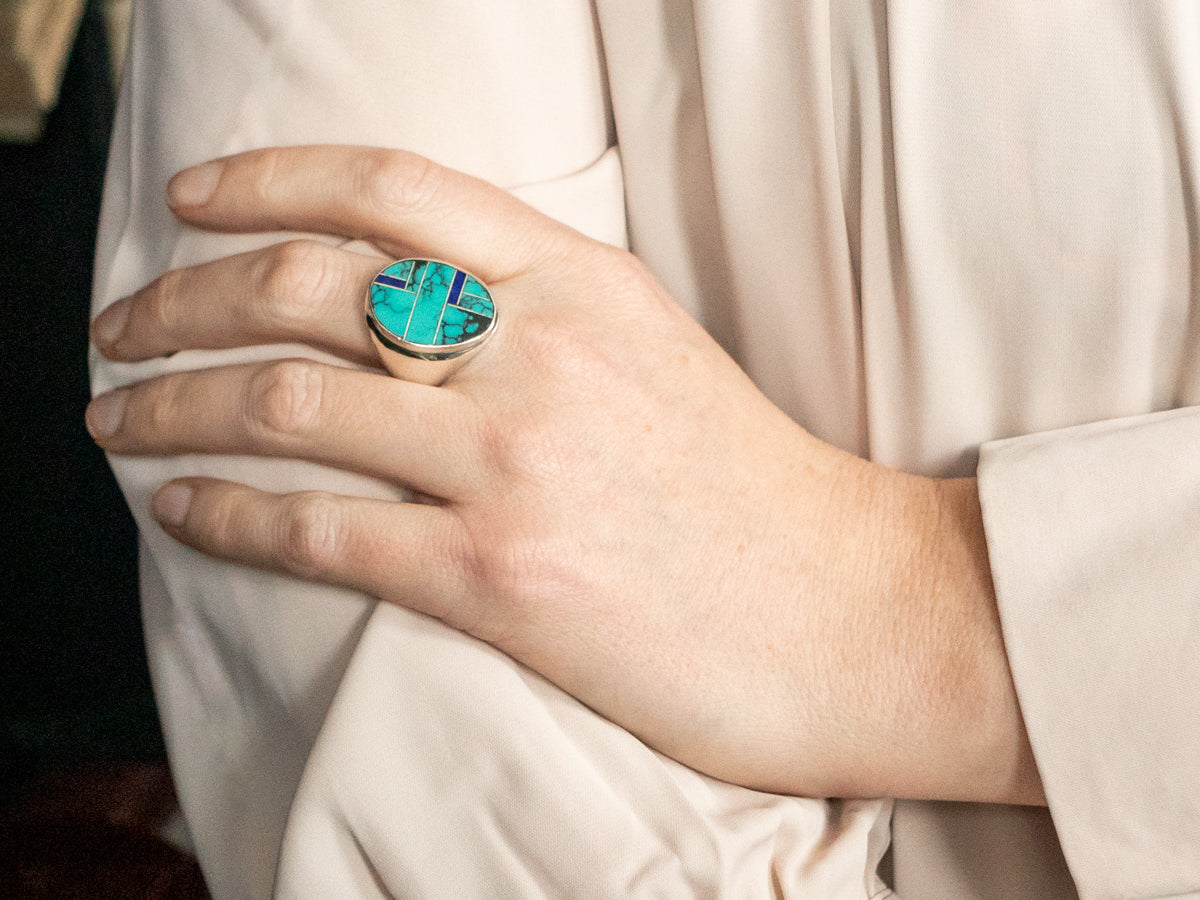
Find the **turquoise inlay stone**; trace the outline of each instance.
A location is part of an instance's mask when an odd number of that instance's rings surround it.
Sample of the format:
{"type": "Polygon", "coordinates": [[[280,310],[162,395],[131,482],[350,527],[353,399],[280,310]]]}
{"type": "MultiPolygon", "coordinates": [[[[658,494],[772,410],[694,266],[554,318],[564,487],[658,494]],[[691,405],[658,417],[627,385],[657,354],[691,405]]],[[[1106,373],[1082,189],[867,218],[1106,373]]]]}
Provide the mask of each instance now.
{"type": "Polygon", "coordinates": [[[412,281],[412,275],[413,267],[419,262],[414,259],[407,259],[394,264],[388,268],[388,274],[401,280],[408,282],[412,281]]]}
{"type": "Polygon", "coordinates": [[[471,338],[485,331],[490,324],[492,318],[480,316],[465,310],[451,306],[447,306],[443,318],[439,343],[444,344],[456,344],[471,338]]]}
{"type": "Polygon", "coordinates": [[[373,284],[371,288],[371,299],[372,309],[377,321],[390,332],[402,335],[406,330],[412,307],[412,298],[409,294],[387,288],[378,284],[373,284]]]}
{"type": "Polygon", "coordinates": [[[487,296],[482,297],[464,292],[457,305],[481,315],[490,316],[494,315],[494,310],[491,300],[487,296]]]}
{"type": "Polygon", "coordinates": [[[389,266],[377,275],[370,288],[370,308],[376,323],[400,341],[423,346],[449,348],[484,334],[494,322],[495,310],[488,290],[477,279],[446,263],[423,260],[403,260],[389,266]]]}

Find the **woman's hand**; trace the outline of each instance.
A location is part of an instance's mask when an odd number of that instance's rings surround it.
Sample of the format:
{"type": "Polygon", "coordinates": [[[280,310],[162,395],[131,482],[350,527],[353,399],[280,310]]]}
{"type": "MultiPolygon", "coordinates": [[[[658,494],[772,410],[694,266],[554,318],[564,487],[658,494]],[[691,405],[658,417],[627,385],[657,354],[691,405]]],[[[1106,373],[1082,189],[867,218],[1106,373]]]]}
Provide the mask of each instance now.
{"type": "MultiPolygon", "coordinates": [[[[367,239],[389,255],[444,259],[475,273],[490,285],[501,317],[499,332],[440,388],[410,384],[379,373],[292,360],[169,375],[102,396],[88,409],[89,428],[105,450],[120,454],[232,453],[306,458],[404,485],[418,502],[393,503],[312,492],[281,496],[211,479],[182,479],[159,490],[152,508],[168,534],[213,556],[363,591],[422,612],[494,644],[663,752],[719,778],[774,791],[824,795],[895,795],[1034,801],[1041,796],[1003,653],[972,481],[934,482],[858,460],[814,439],[774,407],[632,257],[547,219],[496,188],[403,152],[320,146],[252,152],[185,171],[172,182],[169,201],[181,220],[201,228],[242,232],[290,229],[367,239]]],[[[377,361],[363,320],[362,299],[380,260],[301,240],[167,274],[98,317],[93,334],[103,354],[133,361],[181,350],[303,340],[357,362],[377,361]]]]}

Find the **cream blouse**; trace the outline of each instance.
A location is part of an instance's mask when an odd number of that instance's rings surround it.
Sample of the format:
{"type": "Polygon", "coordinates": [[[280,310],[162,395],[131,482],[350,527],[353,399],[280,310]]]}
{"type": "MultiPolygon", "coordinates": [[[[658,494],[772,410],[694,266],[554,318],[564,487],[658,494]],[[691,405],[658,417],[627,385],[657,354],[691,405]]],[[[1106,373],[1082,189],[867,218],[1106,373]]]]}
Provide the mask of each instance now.
{"type": "MultiPolygon", "coordinates": [[[[162,200],[166,179],[182,165],[260,145],[333,141],[405,147],[491,179],[596,238],[630,245],[785,411],[822,439],[899,468],[931,475],[977,474],[1008,652],[1051,810],[895,803],[894,884],[903,897],[1073,897],[1133,897],[1200,896],[1200,554],[1200,431],[1196,301],[1200,298],[1200,5],[1191,2],[873,0],[445,0],[436,4],[303,0],[146,1],[138,6],[106,193],[95,292],[96,311],[165,270],[278,238],[195,234],[173,222],[162,200]]],[[[351,594],[213,562],[172,542],[147,517],[148,492],[171,476],[206,473],[280,490],[316,487],[387,498],[393,491],[366,479],[298,462],[196,457],[112,460],[142,530],[147,640],[172,763],[199,855],[216,897],[875,897],[888,892],[875,871],[888,845],[893,804],[773,797],[714,781],[667,760],[494,650],[423,618],[351,594]]],[[[316,350],[277,347],[181,354],[132,366],[92,358],[96,391],[156,373],[316,350]]]]}

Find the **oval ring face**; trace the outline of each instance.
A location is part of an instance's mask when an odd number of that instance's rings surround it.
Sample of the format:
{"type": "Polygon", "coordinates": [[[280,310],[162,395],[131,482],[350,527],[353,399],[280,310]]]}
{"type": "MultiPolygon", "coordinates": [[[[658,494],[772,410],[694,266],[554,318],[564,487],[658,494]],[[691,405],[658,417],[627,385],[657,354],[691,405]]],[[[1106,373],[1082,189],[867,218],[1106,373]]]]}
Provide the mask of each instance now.
{"type": "Polygon", "coordinates": [[[447,263],[422,259],[405,259],[390,264],[376,275],[369,288],[367,310],[368,324],[377,337],[389,348],[416,358],[438,360],[456,357],[482,343],[495,324],[495,309],[489,290],[474,276],[447,263]]]}

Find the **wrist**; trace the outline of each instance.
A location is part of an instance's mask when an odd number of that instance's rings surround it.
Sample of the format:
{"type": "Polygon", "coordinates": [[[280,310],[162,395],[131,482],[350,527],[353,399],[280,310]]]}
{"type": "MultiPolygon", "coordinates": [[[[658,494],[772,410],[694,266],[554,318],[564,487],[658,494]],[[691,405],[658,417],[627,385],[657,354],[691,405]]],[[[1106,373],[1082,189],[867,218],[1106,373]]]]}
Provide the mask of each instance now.
{"type": "Polygon", "coordinates": [[[1005,651],[974,478],[945,480],[915,476],[853,458],[842,458],[832,496],[836,527],[830,528],[830,552],[839,554],[835,567],[847,574],[840,603],[851,612],[846,622],[871,674],[867,679],[843,685],[853,715],[844,719],[846,743],[860,751],[844,757],[835,793],[986,802],[1043,803],[1042,789],[1025,731],[1005,651]]]}
{"type": "Polygon", "coordinates": [[[924,607],[930,661],[927,689],[938,713],[932,736],[944,746],[944,773],[935,798],[1030,804],[1044,804],[1042,787],[1024,725],[1004,645],[975,478],[928,480],[933,507],[925,518],[922,591],[913,601],[924,607]]]}

